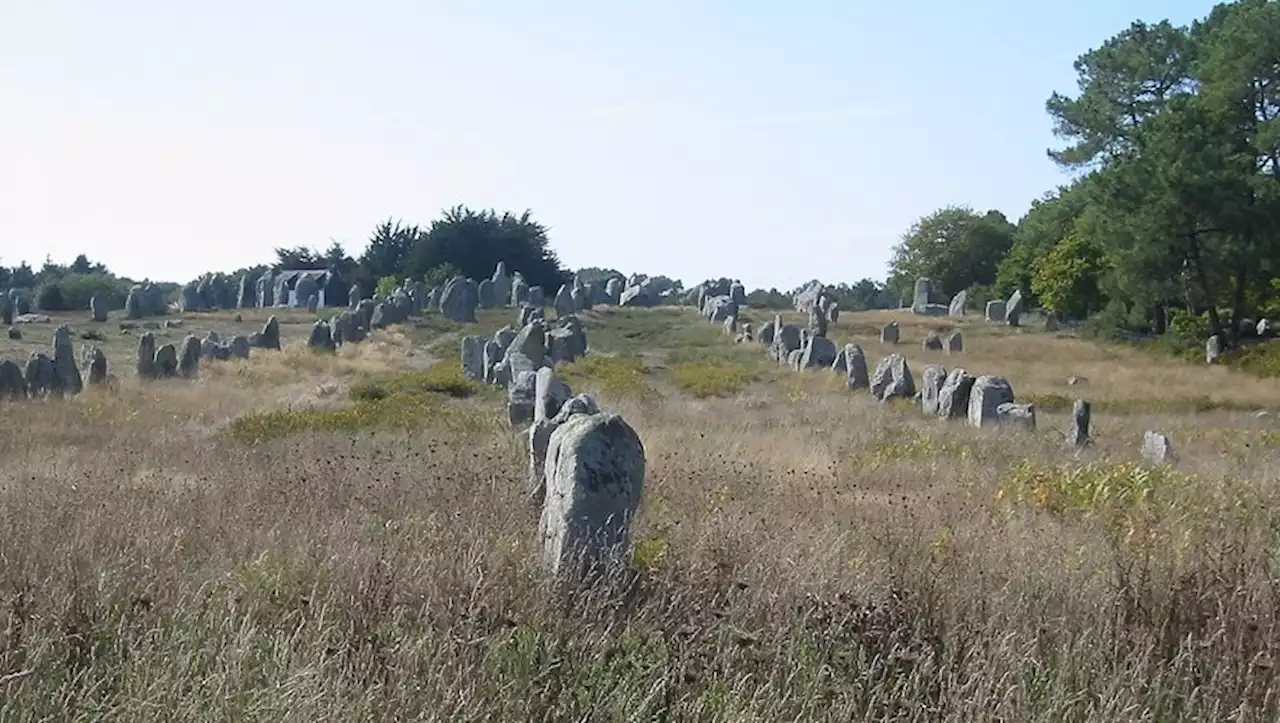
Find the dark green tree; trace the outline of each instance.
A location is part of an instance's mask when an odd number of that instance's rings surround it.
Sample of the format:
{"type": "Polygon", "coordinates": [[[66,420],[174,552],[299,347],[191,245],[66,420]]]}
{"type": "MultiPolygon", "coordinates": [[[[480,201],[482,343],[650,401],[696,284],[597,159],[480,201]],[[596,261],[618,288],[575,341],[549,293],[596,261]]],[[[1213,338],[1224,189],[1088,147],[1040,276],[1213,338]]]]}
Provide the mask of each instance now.
{"type": "Polygon", "coordinates": [[[990,211],[980,214],[965,206],[949,206],[918,219],[895,247],[889,267],[889,285],[895,293],[905,298],[910,297],[916,278],[929,277],[935,290],[942,296],[949,296],[971,287],[991,285],[996,281],[997,268],[1011,247],[1015,228],[999,211],[990,211]]]}

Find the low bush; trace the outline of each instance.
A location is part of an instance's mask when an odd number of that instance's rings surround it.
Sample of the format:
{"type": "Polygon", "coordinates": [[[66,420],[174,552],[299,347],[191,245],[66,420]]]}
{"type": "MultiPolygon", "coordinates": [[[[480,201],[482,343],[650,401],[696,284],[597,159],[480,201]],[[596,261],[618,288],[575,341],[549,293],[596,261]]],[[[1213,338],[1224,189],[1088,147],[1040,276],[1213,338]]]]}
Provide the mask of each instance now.
{"type": "Polygon", "coordinates": [[[680,390],[699,398],[732,396],[742,391],[754,379],[754,375],[740,365],[724,360],[704,360],[706,361],[678,363],[673,367],[672,374],[675,383],[680,390]]]}

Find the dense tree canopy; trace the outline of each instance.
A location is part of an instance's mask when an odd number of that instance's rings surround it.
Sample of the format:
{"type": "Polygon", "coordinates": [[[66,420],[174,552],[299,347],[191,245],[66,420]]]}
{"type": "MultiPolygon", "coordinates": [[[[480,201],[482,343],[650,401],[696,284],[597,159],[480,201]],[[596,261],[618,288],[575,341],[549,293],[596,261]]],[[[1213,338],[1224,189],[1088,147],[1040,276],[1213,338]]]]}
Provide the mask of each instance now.
{"type": "Polygon", "coordinates": [[[952,206],[941,209],[920,219],[911,227],[896,247],[890,264],[888,285],[901,297],[909,297],[916,278],[929,277],[935,290],[944,298],[974,286],[989,286],[995,283],[998,265],[1011,248],[1015,228],[998,210],[979,214],[967,207],[952,206]]]}
{"type": "MultiPolygon", "coordinates": [[[[1181,28],[1168,22],[1134,23],[1075,61],[1079,90],[1075,96],[1053,93],[1045,106],[1063,146],[1047,153],[1076,179],[1037,201],[1012,231],[1011,242],[996,262],[995,291],[1005,295],[1018,288],[1049,309],[1078,319],[1109,308],[1117,318],[1162,332],[1169,311],[1203,316],[1207,330],[1233,340],[1251,316],[1275,307],[1280,269],[1280,4],[1271,0],[1241,0],[1216,6],[1206,18],[1181,28]]],[[[928,276],[948,294],[960,283],[984,283],[987,261],[956,263],[955,251],[974,217],[963,209],[945,208],[923,218],[908,232],[890,267],[891,283],[907,284],[917,276],[928,276]]]]}

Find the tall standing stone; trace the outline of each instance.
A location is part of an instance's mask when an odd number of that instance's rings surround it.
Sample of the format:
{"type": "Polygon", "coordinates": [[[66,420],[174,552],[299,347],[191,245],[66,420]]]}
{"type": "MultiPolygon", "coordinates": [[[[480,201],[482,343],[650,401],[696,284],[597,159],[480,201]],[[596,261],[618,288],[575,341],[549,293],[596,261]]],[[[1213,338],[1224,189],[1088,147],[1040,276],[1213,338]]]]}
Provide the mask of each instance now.
{"type": "Polygon", "coordinates": [[[870,382],[870,390],[874,398],[883,403],[894,397],[899,397],[909,399],[915,395],[916,390],[913,377],[905,359],[901,354],[891,354],[880,362],[870,382]]]}
{"type": "Polygon", "coordinates": [[[318,300],[320,292],[320,286],[316,280],[310,275],[304,275],[297,280],[294,291],[298,305],[306,305],[311,313],[315,313],[315,306],[318,306],[318,300]],[[314,307],[310,301],[312,296],[316,297],[316,303],[314,307]]]}
{"type": "Polygon", "coordinates": [[[945,344],[944,348],[947,354],[957,353],[963,351],[963,338],[962,334],[958,329],[948,334],[945,340],[945,344]]]}
{"type": "Polygon", "coordinates": [[[82,348],[81,358],[87,372],[87,383],[92,386],[99,386],[105,384],[108,378],[108,363],[104,352],[97,345],[87,345],[82,348]]]}
{"type": "Polygon", "coordinates": [[[523,277],[517,272],[512,280],[511,285],[510,300],[512,306],[518,307],[530,302],[530,291],[529,286],[523,277]]]}
{"type": "Polygon", "coordinates": [[[553,306],[558,316],[566,316],[575,313],[577,309],[572,296],[572,289],[566,284],[561,286],[554,299],[553,306]]]}
{"type": "Polygon", "coordinates": [[[1025,312],[1023,296],[1020,288],[1013,293],[1006,303],[1005,310],[1005,321],[1008,326],[1019,326],[1021,315],[1025,312]]]}
{"type": "Polygon", "coordinates": [[[987,302],[985,309],[985,318],[987,322],[998,323],[1004,323],[1006,320],[1006,303],[1002,300],[992,300],[987,302]]]}
{"type": "Polygon", "coordinates": [[[318,319],[314,323],[308,338],[308,347],[313,350],[324,351],[333,351],[335,348],[332,329],[329,323],[322,319],[318,319]]]}
{"type": "Polygon", "coordinates": [[[11,402],[25,400],[28,395],[28,389],[22,369],[15,363],[7,359],[0,359],[0,401],[7,401],[11,402]]]}
{"type": "Polygon", "coordinates": [[[496,266],[491,279],[495,304],[493,305],[500,307],[510,305],[515,305],[512,301],[512,282],[507,273],[505,261],[499,261],[496,266]]]}
{"type": "Polygon", "coordinates": [[[465,336],[461,341],[461,365],[463,374],[466,378],[476,381],[485,381],[484,340],[481,336],[465,336]]]}
{"type": "Polygon", "coordinates": [[[630,554],[630,525],[641,500],[645,474],[645,450],[635,430],[617,414],[574,414],[550,435],[545,462],[546,495],[539,527],[544,565],[552,575],[573,578],[598,574],[616,565],[624,564],[630,554]]]}
{"type": "Polygon", "coordinates": [[[156,353],[155,336],[150,332],[145,332],[139,337],[137,346],[135,368],[138,378],[148,379],[155,377],[154,360],[156,353]]]}
{"type": "Polygon", "coordinates": [[[846,375],[846,387],[851,390],[869,387],[868,371],[864,353],[859,345],[850,343],[845,346],[838,355],[832,366],[832,370],[846,375]]]}
{"type": "Polygon", "coordinates": [[[102,323],[108,321],[108,312],[106,299],[100,294],[94,294],[90,300],[90,305],[91,317],[94,322],[102,323]]]}
{"type": "Polygon", "coordinates": [[[944,348],[941,336],[935,331],[929,331],[922,341],[922,351],[940,351],[944,348]]]}
{"type": "Polygon", "coordinates": [[[1205,346],[1205,355],[1207,364],[1212,364],[1222,355],[1222,349],[1221,338],[1217,335],[1212,335],[1207,340],[1205,346]]]}
{"type": "Polygon", "coordinates": [[[947,377],[946,369],[939,365],[928,365],[923,369],[920,390],[922,413],[927,416],[937,416],[941,391],[947,377]]]}
{"type": "Polygon", "coordinates": [[[178,356],[178,375],[189,379],[198,376],[200,359],[202,355],[202,345],[200,339],[189,333],[183,340],[178,356]]]}
{"type": "Polygon", "coordinates": [[[469,279],[457,277],[447,284],[441,297],[440,304],[441,313],[448,319],[456,322],[467,323],[476,323],[476,309],[479,303],[479,295],[477,285],[469,279]]]}
{"type": "Polygon", "coordinates": [[[930,279],[921,277],[916,280],[914,287],[913,299],[911,311],[916,314],[927,314],[932,290],[930,279]]]}
{"type": "Polygon", "coordinates": [[[1140,454],[1147,463],[1156,465],[1174,462],[1171,442],[1168,437],[1161,433],[1149,430],[1145,431],[1140,454]]]}
{"type": "Polygon", "coordinates": [[[256,306],[259,308],[266,308],[274,306],[274,302],[275,296],[274,292],[275,286],[272,272],[268,271],[256,280],[256,306]]]}
{"type": "Polygon", "coordinates": [[[1078,398],[1073,405],[1073,412],[1071,424],[1066,436],[1067,445],[1074,449],[1083,449],[1089,442],[1089,431],[1091,416],[1091,406],[1089,402],[1078,398]]]}
{"type": "Polygon", "coordinates": [[[240,276],[237,287],[235,304],[236,308],[251,308],[255,306],[256,299],[254,282],[255,280],[250,274],[246,273],[240,276]]]}
{"type": "Polygon", "coordinates": [[[477,286],[478,306],[485,309],[493,308],[499,305],[497,299],[493,283],[491,279],[482,279],[477,286]]]}
{"type": "Polygon", "coordinates": [[[953,296],[949,304],[948,311],[948,316],[958,318],[965,316],[967,300],[967,290],[962,290],[953,296]]]}
{"type": "Polygon", "coordinates": [[[164,344],[156,349],[156,354],[153,364],[155,375],[161,378],[167,378],[172,377],[177,373],[178,365],[178,356],[177,351],[173,344],[164,344]]]}
{"type": "Polygon", "coordinates": [[[972,388],[976,380],[962,368],[955,368],[947,375],[938,394],[937,415],[943,419],[956,419],[966,417],[968,413],[972,388]]]}
{"type": "Polygon", "coordinates": [[[898,344],[900,337],[900,332],[897,322],[890,322],[881,329],[880,339],[881,343],[894,344],[898,344]]]}
{"type": "Polygon", "coordinates": [[[74,351],[70,338],[68,326],[62,325],[55,330],[53,345],[53,362],[58,378],[58,386],[63,392],[71,394],[79,394],[83,387],[83,381],[80,373],[76,365],[74,351]]]}

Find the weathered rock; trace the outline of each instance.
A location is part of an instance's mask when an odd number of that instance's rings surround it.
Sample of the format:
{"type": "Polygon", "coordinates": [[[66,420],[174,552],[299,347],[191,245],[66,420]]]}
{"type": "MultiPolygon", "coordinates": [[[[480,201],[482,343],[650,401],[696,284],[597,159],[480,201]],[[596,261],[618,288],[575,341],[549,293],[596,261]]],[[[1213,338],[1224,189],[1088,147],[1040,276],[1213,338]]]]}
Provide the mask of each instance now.
{"type": "Polygon", "coordinates": [[[22,370],[17,364],[7,359],[0,359],[0,400],[7,401],[16,401],[25,400],[28,395],[27,383],[22,370]]]}
{"type": "Polygon", "coordinates": [[[587,342],[584,328],[576,315],[568,315],[557,320],[557,328],[553,329],[547,333],[546,338],[547,355],[552,364],[571,362],[587,354],[587,342]]]}
{"type": "Polygon", "coordinates": [[[463,374],[466,378],[476,381],[485,381],[484,338],[477,336],[464,336],[461,342],[461,363],[463,374]]]}
{"type": "Polygon", "coordinates": [[[21,340],[23,337],[22,331],[16,326],[11,326],[7,331],[7,335],[10,340],[21,340]]]}
{"type": "Polygon", "coordinates": [[[532,286],[529,288],[528,303],[539,309],[542,309],[546,307],[545,293],[543,288],[540,286],[532,286]]]}
{"type": "Polygon", "coordinates": [[[760,331],[756,338],[758,342],[767,347],[771,347],[774,341],[776,328],[774,320],[770,320],[761,325],[760,331]]]}
{"type": "Polygon", "coordinates": [[[947,354],[957,353],[963,351],[963,339],[962,334],[958,329],[948,334],[945,340],[944,348],[947,354]]]}
{"type": "Polygon", "coordinates": [[[507,273],[505,261],[499,261],[496,265],[495,269],[490,279],[492,286],[494,302],[494,306],[502,306],[513,305],[518,302],[512,301],[512,280],[507,273]]]}
{"type": "Polygon", "coordinates": [[[572,294],[570,286],[566,284],[561,286],[556,294],[553,302],[553,306],[558,316],[564,316],[574,314],[577,310],[572,294]]]}
{"type": "Polygon", "coordinates": [[[199,286],[197,282],[193,281],[183,286],[181,290],[181,307],[183,312],[196,312],[202,310],[202,305],[199,293],[199,286]]]}
{"type": "Polygon", "coordinates": [[[73,394],[78,394],[82,391],[83,383],[81,375],[76,365],[74,351],[71,340],[68,327],[61,325],[55,330],[53,345],[53,361],[58,380],[57,385],[60,393],[73,394]]]}
{"type": "Polygon", "coordinates": [[[1268,338],[1275,334],[1275,325],[1268,318],[1262,318],[1257,322],[1255,330],[1257,337],[1268,338]]]}
{"type": "Polygon", "coordinates": [[[236,308],[251,308],[255,306],[256,299],[255,292],[255,283],[256,279],[246,272],[239,277],[235,299],[235,304],[236,308]]]}
{"type": "Polygon", "coordinates": [[[505,349],[496,341],[491,339],[484,342],[482,350],[482,361],[484,373],[483,381],[488,384],[505,386],[510,381],[506,373],[506,365],[502,364],[505,349]]]}
{"type": "Polygon", "coordinates": [[[624,564],[630,554],[630,525],[641,499],[645,474],[645,450],[636,432],[617,414],[574,414],[551,434],[547,449],[545,467],[546,495],[539,527],[544,565],[552,575],[576,578],[601,573],[614,566],[624,564]]]}
{"type": "Polygon", "coordinates": [[[809,309],[807,332],[810,337],[825,337],[827,333],[827,325],[828,321],[823,304],[819,303],[809,309]]]}
{"type": "Polygon", "coordinates": [[[1009,402],[1001,404],[997,408],[997,419],[1000,424],[1005,425],[1019,426],[1031,430],[1036,430],[1036,418],[1034,404],[1022,404],[1009,402]]]}
{"type": "Polygon", "coordinates": [[[914,380],[905,358],[899,354],[891,354],[880,362],[870,381],[870,390],[874,398],[883,403],[894,397],[910,399],[915,396],[916,390],[914,380]]]}
{"type": "Polygon", "coordinates": [[[936,413],[940,418],[947,419],[963,418],[967,415],[970,402],[971,391],[976,379],[961,368],[955,368],[948,373],[938,393],[936,413]]]}
{"type": "Polygon", "coordinates": [[[274,279],[273,297],[274,297],[275,306],[283,308],[290,306],[290,299],[289,276],[285,274],[281,274],[274,279]]]}
{"type": "Polygon", "coordinates": [[[8,326],[13,324],[15,312],[15,308],[10,298],[6,295],[0,295],[0,325],[8,326]]]}
{"type": "Polygon", "coordinates": [[[323,320],[315,320],[308,338],[308,347],[314,350],[327,351],[335,351],[335,346],[333,339],[332,330],[329,323],[323,320]]]}
{"type": "Polygon", "coordinates": [[[154,359],[156,352],[156,348],[154,335],[148,331],[139,336],[137,347],[135,368],[138,378],[148,379],[155,376],[154,359]]]}
{"type": "Polygon", "coordinates": [[[987,302],[985,310],[985,317],[986,321],[996,323],[1002,323],[1006,321],[1006,303],[1001,300],[993,300],[987,302]]]}
{"type": "Polygon", "coordinates": [[[364,293],[359,284],[353,284],[348,291],[348,309],[353,310],[357,309],[361,301],[364,297],[364,293]]]}
{"type": "Polygon", "coordinates": [[[951,300],[948,307],[948,315],[957,318],[965,316],[967,300],[967,290],[962,290],[954,295],[951,300]]]}
{"type": "Polygon", "coordinates": [[[277,317],[272,315],[265,323],[258,337],[256,346],[259,348],[281,350],[279,324],[277,317]]]}
{"type": "Polygon", "coordinates": [[[319,303],[320,287],[317,281],[311,276],[303,276],[298,278],[294,287],[295,297],[298,304],[305,304],[310,313],[314,313],[319,303]],[[317,299],[313,305],[311,299],[313,296],[317,299]]]}
{"type": "Polygon", "coordinates": [[[456,277],[446,285],[440,300],[440,309],[445,318],[459,323],[476,323],[476,309],[479,303],[479,294],[477,286],[472,280],[456,277]]]}
{"type": "Polygon", "coordinates": [[[845,375],[847,389],[869,388],[868,372],[864,353],[860,345],[849,343],[837,355],[832,365],[832,370],[845,375]]]}
{"type": "Polygon", "coordinates": [[[307,297],[306,304],[307,311],[312,314],[317,313],[319,306],[319,299],[318,295],[313,293],[307,297]]]}
{"type": "Polygon", "coordinates": [[[33,397],[40,397],[48,395],[61,396],[61,388],[54,362],[44,353],[32,352],[28,359],[25,370],[26,387],[29,395],[33,397]]]}
{"type": "Polygon", "coordinates": [[[1000,405],[1014,402],[1014,394],[1011,386],[1005,378],[991,375],[982,375],[975,380],[970,395],[968,413],[968,423],[975,427],[983,427],[1000,422],[998,411],[1000,405]]]}
{"type": "Polygon", "coordinates": [[[922,350],[927,351],[941,351],[943,348],[943,342],[941,337],[936,331],[929,331],[922,341],[922,350]]]}
{"type": "Polygon", "coordinates": [[[1212,335],[1207,340],[1205,346],[1206,364],[1212,364],[1222,355],[1222,346],[1220,337],[1217,335],[1212,335]]]}
{"type": "Polygon", "coordinates": [[[250,355],[250,350],[251,346],[249,338],[242,335],[236,335],[231,338],[227,345],[230,353],[230,358],[248,359],[250,355]]]}
{"type": "Polygon", "coordinates": [[[1091,406],[1089,402],[1078,398],[1074,403],[1071,425],[1066,434],[1066,440],[1068,447],[1075,449],[1082,449],[1090,443],[1089,431],[1091,416],[1091,406]]]}
{"type": "Polygon", "coordinates": [[[530,287],[521,275],[517,273],[512,280],[510,297],[512,305],[518,307],[522,305],[530,303],[530,287]]]}
{"type": "Polygon", "coordinates": [[[510,371],[512,379],[520,372],[533,372],[546,364],[546,330],[544,322],[537,320],[526,325],[520,330],[504,352],[504,360],[510,371]]]}
{"type": "MultiPolygon", "coordinates": [[[[537,418],[528,430],[529,470],[526,483],[526,493],[535,506],[541,506],[545,500],[545,460],[551,434],[562,424],[575,415],[596,414],[600,411],[593,396],[589,394],[581,394],[561,402],[555,414],[547,417],[537,418]]],[[[541,406],[536,402],[535,407],[541,406]]]]}
{"type": "Polygon", "coordinates": [[[735,280],[730,286],[729,295],[734,304],[739,307],[747,306],[747,297],[745,288],[741,282],[735,280]]]}
{"type": "Polygon", "coordinates": [[[928,365],[923,369],[920,390],[922,412],[927,416],[938,416],[941,391],[947,379],[947,372],[941,365],[928,365]]]}
{"type": "Polygon", "coordinates": [[[625,280],[615,276],[608,279],[604,287],[605,296],[608,304],[616,306],[619,305],[622,293],[625,287],[625,280]]]}
{"type": "Polygon", "coordinates": [[[492,279],[482,279],[477,286],[477,298],[479,308],[489,309],[498,306],[498,302],[492,279]]]}
{"type": "Polygon", "coordinates": [[[494,335],[493,339],[504,353],[516,336],[518,332],[510,326],[505,326],[497,331],[494,335]]]}
{"type": "Polygon", "coordinates": [[[156,377],[163,378],[173,377],[177,373],[178,367],[178,355],[177,350],[173,344],[164,344],[157,348],[153,365],[156,377]]]}
{"type": "Polygon", "coordinates": [[[87,383],[91,386],[99,386],[107,383],[108,373],[107,359],[103,351],[95,345],[86,345],[82,347],[81,360],[87,372],[87,383]]]}
{"type": "Polygon", "coordinates": [[[801,350],[801,337],[800,330],[797,326],[790,324],[784,324],[776,327],[771,348],[773,357],[781,364],[789,363],[791,352],[801,350]]]}
{"type": "Polygon", "coordinates": [[[916,314],[927,314],[927,308],[930,303],[932,292],[931,282],[930,279],[921,277],[915,283],[911,311],[916,314]]]}
{"type": "Polygon", "coordinates": [[[1156,465],[1173,463],[1175,461],[1171,443],[1168,437],[1161,433],[1149,430],[1145,432],[1141,448],[1141,456],[1147,463],[1156,465]]]}
{"type": "Polygon", "coordinates": [[[15,289],[10,291],[12,305],[17,315],[23,315],[30,314],[32,311],[30,299],[19,291],[15,289]]]}
{"type": "Polygon", "coordinates": [[[509,423],[514,427],[533,421],[536,390],[536,373],[532,371],[513,371],[507,391],[507,408],[509,423]]]}
{"type": "Polygon", "coordinates": [[[833,342],[824,336],[810,336],[807,341],[802,353],[800,364],[802,369],[829,368],[834,364],[837,356],[837,351],[833,342]]]}
{"type": "Polygon", "coordinates": [[[653,307],[659,303],[658,295],[651,284],[646,280],[638,284],[627,287],[620,295],[619,306],[624,307],[653,307]]]}
{"type": "Polygon", "coordinates": [[[94,294],[90,300],[90,305],[91,317],[94,322],[102,323],[108,321],[108,311],[106,298],[99,294],[94,294]]]}
{"type": "Polygon", "coordinates": [[[561,408],[573,395],[570,386],[557,377],[551,368],[543,367],[536,372],[535,381],[534,421],[538,422],[550,420],[558,414],[561,408]]]}
{"type": "Polygon", "coordinates": [[[807,314],[814,306],[818,305],[819,301],[826,293],[826,289],[824,284],[817,280],[812,280],[799,289],[793,297],[793,305],[796,311],[807,314]]]}
{"type": "Polygon", "coordinates": [[[1025,306],[1021,290],[1019,289],[1013,293],[1006,303],[1005,312],[1005,322],[1010,326],[1019,326],[1021,316],[1025,311],[1025,306]]]}
{"type": "Polygon", "coordinates": [[[201,355],[201,341],[194,335],[189,335],[184,337],[178,357],[178,365],[177,370],[179,375],[188,378],[195,378],[198,374],[201,355]]]}
{"type": "Polygon", "coordinates": [[[900,335],[899,327],[897,322],[890,322],[881,329],[880,338],[881,343],[894,344],[899,343],[900,335]]]}

